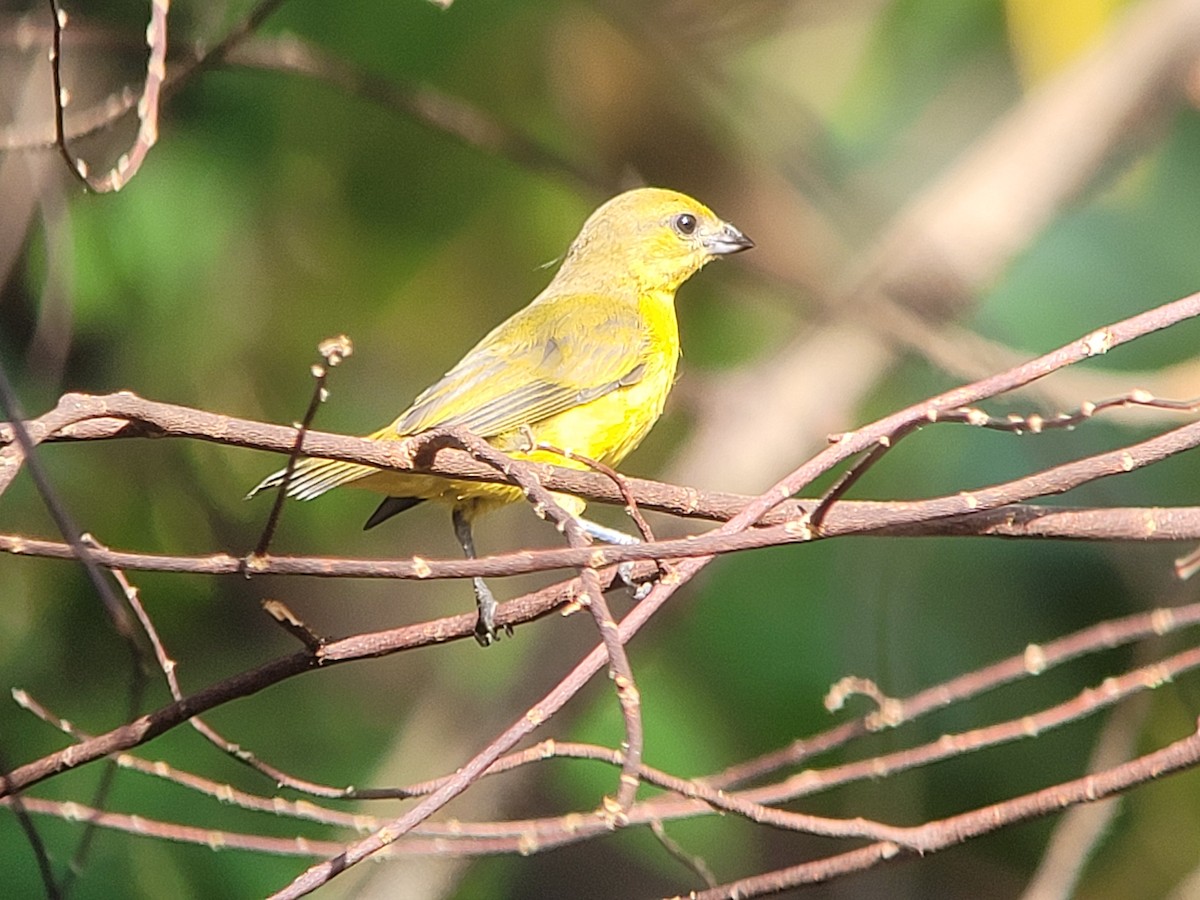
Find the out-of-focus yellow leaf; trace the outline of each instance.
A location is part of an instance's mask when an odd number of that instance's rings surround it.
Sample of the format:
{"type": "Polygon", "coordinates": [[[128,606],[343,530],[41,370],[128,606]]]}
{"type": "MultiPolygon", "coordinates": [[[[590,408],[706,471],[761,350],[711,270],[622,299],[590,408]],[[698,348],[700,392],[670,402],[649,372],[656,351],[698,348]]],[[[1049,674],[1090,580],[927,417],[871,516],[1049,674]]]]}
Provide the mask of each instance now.
{"type": "Polygon", "coordinates": [[[1006,0],[1005,5],[1010,44],[1025,83],[1030,86],[1049,76],[1089,48],[1104,32],[1119,10],[1127,4],[1127,0],[1006,0]]]}

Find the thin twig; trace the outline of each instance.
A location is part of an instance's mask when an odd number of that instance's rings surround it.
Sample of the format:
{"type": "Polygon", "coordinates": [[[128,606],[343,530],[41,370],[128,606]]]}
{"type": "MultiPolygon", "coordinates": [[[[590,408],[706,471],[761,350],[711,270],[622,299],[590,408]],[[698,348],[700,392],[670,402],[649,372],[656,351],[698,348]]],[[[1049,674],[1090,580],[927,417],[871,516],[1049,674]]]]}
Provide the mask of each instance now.
{"type": "MultiPolygon", "coordinates": [[[[18,793],[0,802],[7,804],[17,821],[19,827],[33,854],[46,896],[50,900],[57,900],[63,895],[54,874],[52,865],[44,842],[29,814],[29,800],[18,793]]],[[[7,770],[7,762],[0,758],[0,773],[7,770]]]]}
{"type": "MultiPolygon", "coordinates": [[[[1100,772],[911,829],[920,839],[920,853],[924,855],[959,844],[970,838],[993,831],[1001,825],[1010,825],[1052,814],[1070,806],[1105,799],[1157,778],[1194,767],[1200,762],[1200,735],[1195,733],[1162,749],[1100,772]]],[[[897,845],[884,842],[846,853],[728,883],[707,891],[691,893],[693,900],[722,900],[762,896],[798,886],[827,880],[834,876],[869,869],[899,856],[903,851],[897,845]]]]}
{"type": "MultiPolygon", "coordinates": [[[[83,567],[116,633],[129,653],[130,676],[127,707],[128,714],[131,718],[141,706],[146,684],[143,649],[138,642],[128,609],[118,600],[104,571],[94,558],[91,539],[79,530],[52,485],[35,450],[35,443],[24,424],[24,414],[6,370],[0,361],[0,409],[12,422],[12,434],[15,446],[19,448],[42,501],[56,527],[71,549],[72,555],[83,567]]],[[[93,795],[94,806],[102,806],[110,792],[116,768],[110,765],[103,772],[93,795]]],[[[96,831],[89,827],[82,836],[73,856],[73,861],[83,864],[96,831]]],[[[61,889],[68,890],[73,876],[70,870],[61,889]]],[[[0,466],[7,461],[0,450],[0,466]]],[[[0,783],[8,779],[0,775],[0,783]]]]}
{"type": "MultiPolygon", "coordinates": [[[[945,736],[931,743],[857,763],[845,764],[824,770],[808,770],[800,776],[738,793],[723,790],[704,780],[685,780],[646,766],[641,772],[646,781],[676,794],[639,804],[630,811],[630,822],[646,824],[693,816],[710,808],[744,817],[753,822],[787,830],[836,837],[866,837],[891,841],[902,847],[928,849],[930,838],[923,827],[900,828],[863,819],[841,820],[790,812],[763,805],[784,803],[855,780],[884,778],[923,765],[1015,739],[1028,738],[1114,704],[1133,693],[1155,688],[1200,665],[1200,650],[1193,649],[1104,682],[1100,688],[1082,692],[1079,697],[1036,713],[962,734],[945,736]]],[[[437,836],[464,846],[460,852],[473,853],[520,850],[525,854],[586,839],[612,827],[603,816],[568,814],[557,818],[506,823],[478,823],[456,822],[420,827],[422,837],[437,836]]],[[[509,766],[556,758],[594,759],[620,766],[620,753],[596,746],[545,742],[515,756],[509,766]]],[[[193,776],[166,772],[161,764],[137,763],[139,770],[177,781],[248,808],[285,812],[290,805],[254,798],[240,797],[193,776]]],[[[337,822],[336,814],[305,807],[301,816],[319,821],[337,822]]],[[[22,695],[17,700],[50,722],[55,719],[22,695]]],[[[380,827],[378,820],[354,820],[355,827],[380,827]]],[[[79,739],[87,738],[67,723],[56,724],[79,739]]]]}
{"type": "Polygon", "coordinates": [[[263,609],[277,624],[307,647],[312,653],[319,653],[322,647],[327,643],[327,639],[316,633],[285,604],[281,601],[273,599],[264,599],[261,603],[263,609]]]}
{"type": "Polygon", "coordinates": [[[632,518],[644,541],[651,542],[655,540],[653,532],[639,509],[637,500],[626,478],[616,470],[606,464],[585,455],[544,442],[536,442],[532,448],[552,453],[569,460],[574,460],[582,463],[589,468],[607,477],[617,488],[624,500],[626,513],[632,518]]]}
{"type": "Polygon", "coordinates": [[[346,335],[323,340],[317,350],[325,361],[325,365],[315,364],[310,368],[314,381],[313,391],[303,418],[296,426],[295,442],[289,454],[282,479],[275,493],[273,504],[259,540],[247,561],[245,571],[247,575],[254,571],[259,560],[266,555],[276,530],[287,496],[288,488],[300,457],[305,438],[320,405],[328,396],[326,385],[330,369],[352,354],[354,347],[346,335]]]}

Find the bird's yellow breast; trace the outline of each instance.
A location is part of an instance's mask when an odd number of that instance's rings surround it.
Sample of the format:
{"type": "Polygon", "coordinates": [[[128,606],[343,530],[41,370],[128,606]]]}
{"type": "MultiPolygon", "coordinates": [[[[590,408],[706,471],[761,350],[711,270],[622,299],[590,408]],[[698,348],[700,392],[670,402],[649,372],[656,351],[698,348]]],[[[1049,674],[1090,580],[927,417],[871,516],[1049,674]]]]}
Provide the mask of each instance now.
{"type": "MultiPolygon", "coordinates": [[[[639,300],[639,311],[642,327],[640,338],[643,350],[638,360],[644,371],[637,380],[530,426],[537,441],[608,463],[618,463],[639,444],[662,413],[667,396],[674,382],[679,354],[679,338],[672,293],[644,294],[639,300]]],[[[520,454],[520,437],[503,436],[492,442],[515,456],[562,464],[562,458],[551,459],[544,454],[520,454]]]]}
{"type": "MultiPolygon", "coordinates": [[[[600,396],[543,419],[527,423],[528,431],[521,429],[494,436],[488,442],[515,458],[586,470],[586,465],[548,450],[529,450],[530,440],[615,466],[645,438],[661,414],[675,379],[680,347],[672,292],[648,293],[639,298],[640,335],[620,335],[620,339],[637,339],[642,346],[640,378],[600,396]]],[[[355,486],[396,496],[407,496],[458,504],[470,503],[482,509],[519,500],[522,496],[518,488],[487,483],[450,480],[433,476],[378,472],[351,483],[355,486]]],[[[562,497],[561,501],[575,514],[581,513],[585,504],[581,499],[562,497]]]]}

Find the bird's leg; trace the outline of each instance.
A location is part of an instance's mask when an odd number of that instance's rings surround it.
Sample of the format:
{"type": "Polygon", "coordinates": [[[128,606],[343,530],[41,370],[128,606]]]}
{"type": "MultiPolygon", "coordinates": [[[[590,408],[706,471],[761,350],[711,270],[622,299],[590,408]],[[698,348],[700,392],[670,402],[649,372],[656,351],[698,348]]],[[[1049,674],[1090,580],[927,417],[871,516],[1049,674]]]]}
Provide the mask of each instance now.
{"type": "MultiPolygon", "coordinates": [[[[482,577],[477,576],[472,578],[478,614],[477,622],[474,631],[476,641],[482,646],[487,647],[499,638],[495,628],[495,614],[498,604],[482,577]]],[[[456,536],[467,559],[477,559],[470,520],[465,507],[455,507],[452,512],[452,520],[456,536]]],[[[511,635],[511,627],[506,627],[506,631],[511,635]]]]}
{"type": "Polygon", "coordinates": [[[640,539],[635,536],[611,527],[607,527],[580,516],[578,521],[583,530],[593,538],[606,543],[621,546],[627,546],[641,543],[640,539]]]}
{"type": "MultiPolygon", "coordinates": [[[[619,546],[629,546],[641,543],[640,539],[625,532],[596,523],[581,516],[577,518],[580,525],[585,532],[595,539],[607,543],[619,546]]],[[[648,594],[652,586],[649,582],[637,583],[632,579],[633,565],[632,560],[618,564],[617,571],[618,577],[633,590],[634,600],[641,600],[648,594]]]]}

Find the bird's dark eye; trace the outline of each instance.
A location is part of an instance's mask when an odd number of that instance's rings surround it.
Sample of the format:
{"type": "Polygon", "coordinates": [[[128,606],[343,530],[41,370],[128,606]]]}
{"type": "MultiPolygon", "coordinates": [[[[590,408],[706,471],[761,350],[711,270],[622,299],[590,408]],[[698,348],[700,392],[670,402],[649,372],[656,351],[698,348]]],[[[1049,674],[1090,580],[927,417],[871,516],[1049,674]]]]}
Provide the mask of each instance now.
{"type": "Polygon", "coordinates": [[[674,217],[672,221],[673,227],[680,235],[689,236],[695,232],[698,223],[694,215],[687,213],[683,213],[674,217]]]}

